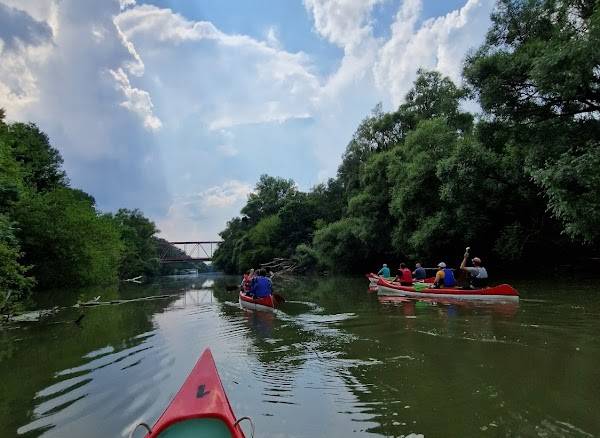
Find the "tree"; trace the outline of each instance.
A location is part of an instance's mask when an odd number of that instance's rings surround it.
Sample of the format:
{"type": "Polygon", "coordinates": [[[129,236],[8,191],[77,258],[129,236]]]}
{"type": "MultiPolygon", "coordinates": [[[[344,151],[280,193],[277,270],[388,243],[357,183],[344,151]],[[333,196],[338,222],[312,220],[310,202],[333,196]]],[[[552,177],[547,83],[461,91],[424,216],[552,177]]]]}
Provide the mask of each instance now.
{"type": "Polygon", "coordinates": [[[47,191],[68,185],[68,181],[62,167],[63,160],[58,151],[52,147],[46,134],[40,131],[35,124],[14,123],[0,127],[0,141],[10,148],[15,159],[21,165],[25,184],[37,191],[47,191]]]}
{"type": "Polygon", "coordinates": [[[238,248],[240,239],[243,237],[249,228],[247,219],[245,222],[242,218],[237,217],[227,222],[225,229],[218,234],[222,238],[222,242],[215,251],[213,255],[213,264],[227,273],[240,273],[239,253],[238,248]]]}
{"type": "Polygon", "coordinates": [[[447,233],[452,232],[451,217],[444,211],[440,194],[441,182],[437,174],[437,164],[439,160],[450,155],[455,147],[458,137],[456,131],[449,126],[444,119],[438,118],[421,122],[413,132],[409,133],[404,144],[398,146],[393,150],[388,169],[388,177],[391,183],[391,196],[390,211],[396,223],[393,234],[393,242],[396,252],[413,256],[422,255],[431,256],[443,250],[448,244],[447,233]]]}
{"type": "Polygon", "coordinates": [[[22,253],[15,235],[14,224],[4,215],[0,214],[0,314],[4,314],[12,310],[29,295],[29,293],[35,283],[34,279],[28,275],[29,267],[22,265],[19,261],[23,254],[22,253]]]}
{"type": "Polygon", "coordinates": [[[345,218],[330,224],[329,224],[317,230],[313,242],[313,248],[320,263],[329,269],[334,272],[362,272],[366,255],[366,242],[365,237],[362,232],[362,225],[359,219],[353,218],[345,218]]]}
{"type": "Polygon", "coordinates": [[[536,0],[525,1],[501,0],[492,18],[492,26],[482,47],[467,60],[464,73],[467,81],[479,99],[482,107],[497,129],[505,131],[510,142],[523,151],[524,164],[529,176],[547,199],[550,212],[563,224],[563,231],[574,239],[583,242],[600,242],[600,229],[591,225],[600,221],[600,195],[596,189],[597,170],[591,165],[596,162],[600,145],[600,78],[597,61],[600,57],[600,5],[594,1],[536,0]]]}
{"type": "Polygon", "coordinates": [[[241,213],[244,214],[252,225],[256,224],[263,218],[277,213],[284,204],[287,198],[297,193],[297,189],[293,180],[287,180],[282,178],[265,175],[261,175],[253,193],[249,195],[246,205],[242,208],[241,213]]]}
{"type": "Polygon", "coordinates": [[[62,286],[81,286],[93,284],[107,284],[115,281],[118,277],[122,247],[119,229],[111,218],[97,213],[90,201],[79,191],[67,188],[60,188],[49,192],[27,194],[16,204],[14,216],[20,228],[17,234],[20,239],[24,253],[24,263],[33,266],[31,271],[42,288],[62,286]]]}
{"type": "Polygon", "coordinates": [[[148,277],[152,277],[157,275],[160,267],[158,259],[158,251],[157,242],[155,236],[158,231],[154,223],[144,216],[140,210],[119,209],[113,218],[117,225],[120,232],[120,237],[123,247],[122,259],[119,270],[119,274],[120,278],[131,278],[140,275],[144,275],[148,277]]]}
{"type": "Polygon", "coordinates": [[[416,128],[420,121],[438,118],[444,118],[448,125],[462,132],[468,132],[472,126],[473,118],[471,114],[459,111],[460,102],[467,97],[467,91],[456,86],[450,78],[442,76],[439,72],[419,69],[412,89],[406,94],[405,103],[398,108],[399,119],[403,121],[406,126],[405,133],[416,128]]]}

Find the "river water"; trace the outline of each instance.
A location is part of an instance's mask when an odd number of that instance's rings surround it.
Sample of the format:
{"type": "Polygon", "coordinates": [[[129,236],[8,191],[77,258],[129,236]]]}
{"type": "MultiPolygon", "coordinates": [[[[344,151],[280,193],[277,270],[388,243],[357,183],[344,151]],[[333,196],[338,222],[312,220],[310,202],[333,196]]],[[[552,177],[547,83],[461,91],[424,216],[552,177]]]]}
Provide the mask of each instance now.
{"type": "MultiPolygon", "coordinates": [[[[258,437],[422,436],[427,437],[600,437],[600,288],[597,281],[534,282],[514,281],[523,298],[517,305],[463,306],[416,302],[381,302],[376,295],[367,293],[366,279],[332,278],[289,282],[278,287],[288,301],[276,315],[244,312],[237,304],[237,294],[226,288],[238,280],[230,277],[201,277],[166,281],[150,286],[131,285],[118,291],[86,291],[79,299],[101,295],[100,300],[171,294],[168,298],[81,309],[67,308],[39,322],[24,322],[0,329],[0,437],[126,437],[131,427],[141,421],[152,423],[166,407],[205,348],[211,348],[225,388],[236,415],[253,417],[258,437]]],[[[77,298],[68,294],[52,298],[53,303],[72,304],[77,298]]]]}

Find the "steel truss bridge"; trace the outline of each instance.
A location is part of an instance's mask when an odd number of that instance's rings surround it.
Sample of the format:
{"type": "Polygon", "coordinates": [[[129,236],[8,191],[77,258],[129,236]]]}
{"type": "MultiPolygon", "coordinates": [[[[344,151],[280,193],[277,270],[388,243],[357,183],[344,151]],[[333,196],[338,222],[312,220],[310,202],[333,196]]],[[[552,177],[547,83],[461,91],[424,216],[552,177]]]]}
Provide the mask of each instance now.
{"type": "Polygon", "coordinates": [[[169,245],[162,249],[160,255],[160,263],[188,262],[201,261],[203,262],[212,261],[214,252],[221,242],[222,241],[180,241],[178,242],[168,242],[169,245]]]}

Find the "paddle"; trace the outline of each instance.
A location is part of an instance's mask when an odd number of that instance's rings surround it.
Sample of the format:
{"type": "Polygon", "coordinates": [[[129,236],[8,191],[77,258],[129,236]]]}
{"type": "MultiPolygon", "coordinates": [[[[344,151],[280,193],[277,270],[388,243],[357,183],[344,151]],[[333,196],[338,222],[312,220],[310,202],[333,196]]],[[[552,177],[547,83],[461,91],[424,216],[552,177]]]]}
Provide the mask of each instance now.
{"type": "Polygon", "coordinates": [[[465,266],[466,262],[470,255],[470,251],[471,247],[467,246],[460,266],[456,278],[457,284],[460,283],[461,287],[466,289],[470,288],[469,276],[465,270],[463,270],[464,266],[465,266]]]}
{"type": "Polygon", "coordinates": [[[278,304],[282,304],[285,303],[286,300],[285,299],[282,295],[275,293],[272,294],[275,299],[278,303],[278,304]]]}

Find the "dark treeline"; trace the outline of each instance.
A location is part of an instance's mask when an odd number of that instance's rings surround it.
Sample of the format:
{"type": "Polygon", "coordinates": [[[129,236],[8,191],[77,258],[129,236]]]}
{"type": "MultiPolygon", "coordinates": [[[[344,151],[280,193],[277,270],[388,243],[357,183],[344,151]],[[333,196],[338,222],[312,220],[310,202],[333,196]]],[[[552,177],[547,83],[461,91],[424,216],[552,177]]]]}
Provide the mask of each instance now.
{"type": "Polygon", "coordinates": [[[106,214],[96,210],[94,198],[85,192],[71,187],[62,166],[62,159],[58,151],[51,146],[48,137],[33,124],[4,122],[4,111],[0,109],[0,313],[8,312],[23,304],[33,290],[39,291],[59,287],[76,288],[91,285],[103,285],[116,282],[120,278],[128,278],[140,275],[153,276],[159,272],[155,225],[138,210],[121,209],[116,214],[106,214]]]}
{"type": "Polygon", "coordinates": [[[298,190],[293,181],[262,175],[239,216],[229,221],[221,236],[224,241],[215,255],[215,264],[227,272],[239,272],[276,257],[294,258],[302,267],[341,272],[363,272],[383,261],[418,260],[428,263],[459,260],[467,244],[489,263],[509,265],[517,263],[554,266],[597,254],[600,241],[600,51],[600,7],[597,1],[501,0],[496,7],[485,43],[467,57],[463,73],[465,87],[457,87],[450,79],[431,71],[420,71],[403,104],[394,112],[384,113],[379,106],[359,125],[343,156],[336,177],[306,193],[298,190]],[[483,112],[476,116],[463,110],[465,102],[476,101],[483,112]]]}

